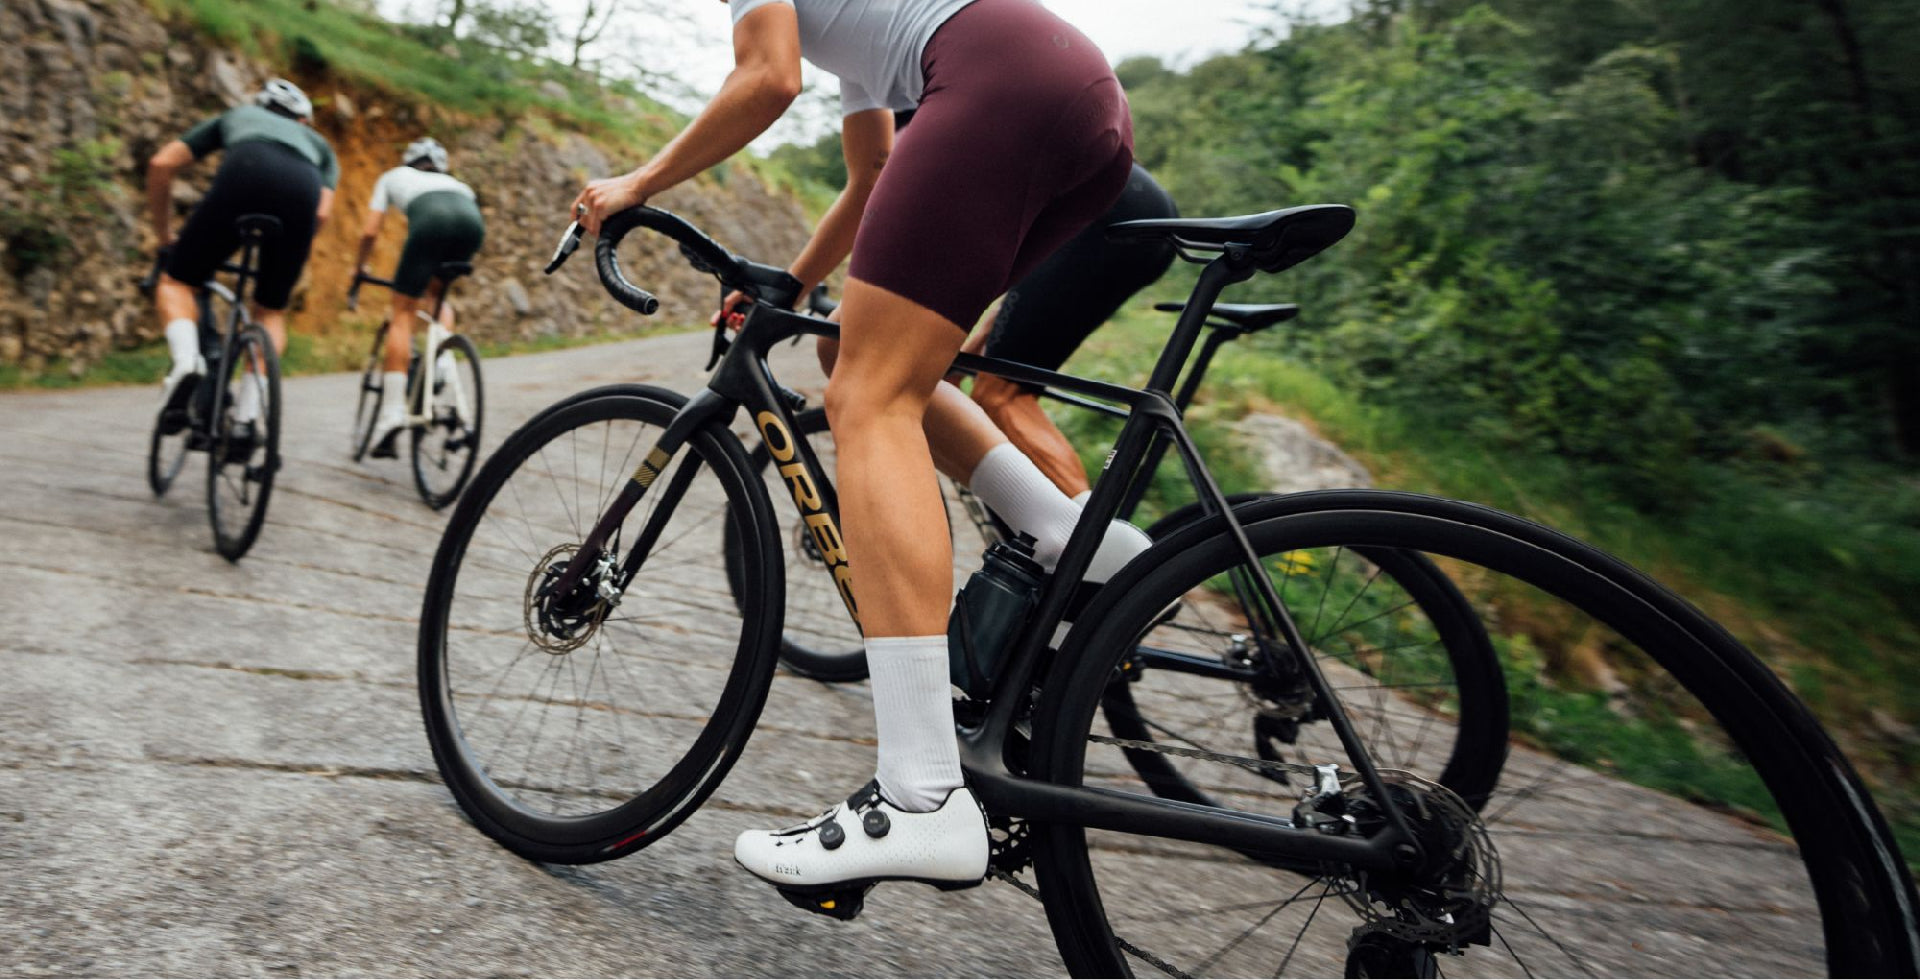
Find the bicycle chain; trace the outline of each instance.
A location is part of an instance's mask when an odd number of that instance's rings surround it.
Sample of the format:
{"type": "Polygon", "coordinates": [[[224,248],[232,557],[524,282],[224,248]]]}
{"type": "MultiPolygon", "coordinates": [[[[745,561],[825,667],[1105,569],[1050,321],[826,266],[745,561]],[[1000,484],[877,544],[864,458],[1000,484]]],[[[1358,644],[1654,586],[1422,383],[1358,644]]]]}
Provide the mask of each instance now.
{"type": "Polygon", "coordinates": [[[1149,741],[1112,738],[1089,734],[1086,739],[1090,742],[1112,745],[1124,749],[1135,749],[1235,766],[1263,775],[1274,773],[1301,775],[1311,777],[1317,776],[1318,770],[1313,766],[1308,764],[1249,759],[1196,749],[1177,747],[1149,741]]]}

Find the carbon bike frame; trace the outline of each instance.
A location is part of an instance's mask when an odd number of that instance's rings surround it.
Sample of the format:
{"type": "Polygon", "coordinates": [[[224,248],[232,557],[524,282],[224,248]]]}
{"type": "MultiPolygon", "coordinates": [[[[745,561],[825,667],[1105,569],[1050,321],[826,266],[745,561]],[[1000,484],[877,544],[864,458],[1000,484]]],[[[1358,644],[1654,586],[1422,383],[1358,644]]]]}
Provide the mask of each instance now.
{"type": "MultiPolygon", "coordinates": [[[[1259,570],[1261,562],[1181,423],[1181,413],[1167,394],[1192,351],[1209,311],[1225,286],[1250,278],[1255,270],[1245,251],[1232,247],[1207,265],[1145,389],[1138,390],[962,352],[954,368],[994,374],[1016,382],[1054,387],[1125,408],[1125,425],[1107,461],[1100,479],[1034,611],[1018,635],[979,727],[959,732],[967,781],[988,811],[1012,817],[1221,846],[1310,870],[1328,862],[1382,872],[1420,861],[1420,847],[1354,728],[1266,575],[1249,575],[1268,616],[1297,657],[1364,786],[1389,817],[1383,831],[1368,839],[1330,836],[1297,827],[1289,819],[1234,812],[1116,790],[1059,785],[1017,774],[1008,765],[1006,750],[1020,702],[1032,683],[1053,630],[1157,436],[1177,447],[1208,515],[1222,515],[1249,567],[1259,570]]],[[[794,422],[799,400],[775,381],[766,357],[774,345],[806,335],[838,337],[838,325],[756,302],[736,338],[728,345],[707,385],[682,408],[587,537],[552,593],[570,596],[591,567],[606,560],[601,550],[695,432],[709,425],[727,426],[741,407],[747,408],[823,553],[857,625],[858,616],[838,527],[837,497],[813,449],[794,422]]],[[[698,470],[697,458],[683,459],[660,492],[665,494],[622,562],[617,583],[623,587],[637,574],[698,470]]]]}

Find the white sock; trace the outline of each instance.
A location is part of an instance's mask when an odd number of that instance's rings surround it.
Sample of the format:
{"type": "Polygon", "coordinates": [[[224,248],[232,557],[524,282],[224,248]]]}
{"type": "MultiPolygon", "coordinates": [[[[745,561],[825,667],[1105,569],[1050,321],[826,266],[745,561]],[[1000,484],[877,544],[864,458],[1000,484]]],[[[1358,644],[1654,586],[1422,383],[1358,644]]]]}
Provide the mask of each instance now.
{"type": "Polygon", "coordinates": [[[976,466],[968,482],[968,488],[1016,531],[1035,538],[1035,558],[1049,572],[1053,569],[1080,515],[1080,508],[1064,494],[1013,443],[1002,443],[988,452],[976,466]]]}
{"type": "Polygon", "coordinates": [[[251,373],[246,373],[242,377],[234,398],[233,416],[236,423],[250,422],[256,419],[261,409],[264,380],[261,376],[251,373]]]}
{"type": "MultiPolygon", "coordinates": [[[[1034,557],[1049,573],[1055,568],[1091,491],[1069,499],[1012,443],[1004,443],[989,451],[976,467],[969,481],[969,489],[1015,529],[1035,538],[1034,557]]],[[[1104,582],[1152,543],[1142,530],[1118,519],[1111,524],[1084,576],[1087,582],[1104,582]]]]}
{"type": "Polygon", "coordinates": [[[198,325],[192,320],[181,317],[170,322],[165,327],[165,335],[169,350],[171,361],[168,379],[176,380],[197,371],[200,354],[198,325]]]}
{"type": "Polygon", "coordinates": [[[963,785],[950,691],[947,635],[869,638],[865,641],[878,735],[877,778],[883,795],[894,805],[909,812],[926,812],[938,809],[953,790],[963,785]]]}
{"type": "Polygon", "coordinates": [[[408,380],[406,372],[386,371],[383,376],[382,406],[380,416],[380,424],[403,421],[407,413],[406,405],[408,380]]]}

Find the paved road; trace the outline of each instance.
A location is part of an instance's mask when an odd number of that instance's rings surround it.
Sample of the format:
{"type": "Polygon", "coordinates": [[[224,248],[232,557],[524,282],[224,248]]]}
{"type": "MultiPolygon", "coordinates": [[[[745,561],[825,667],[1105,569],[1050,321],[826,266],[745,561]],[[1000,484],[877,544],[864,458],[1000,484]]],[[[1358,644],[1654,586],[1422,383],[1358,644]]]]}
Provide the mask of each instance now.
{"type": "MultiPolygon", "coordinates": [[[[1038,906],[1001,883],[953,896],[901,885],[877,893],[861,921],[845,925],[798,913],[730,863],[730,841],[741,828],[790,819],[856,785],[870,761],[871,715],[865,688],[777,678],[768,710],[778,730],[757,739],[714,801],[667,840],[624,861],[581,868],[544,867],[516,859],[467,825],[436,777],[415,706],[414,644],[421,589],[443,520],[419,504],[402,463],[348,464],[345,454],[353,379],[330,375],[287,382],[286,465],[260,543],[237,567],[213,555],[197,469],[157,501],[143,482],[145,438],[157,392],[143,387],[0,396],[0,838],[0,974],[797,975],[1030,975],[1062,972],[1038,906]]],[[[1791,853],[1764,833],[1642,792],[1562,772],[1525,831],[1545,842],[1521,867],[1609,863],[1607,893],[1534,894],[1534,902],[1602,929],[1696,932],[1754,957],[1724,962],[1731,973],[1810,970],[1804,898],[1774,884],[1791,853]],[[1661,841],[1727,849],[1753,873],[1728,888],[1755,897],[1736,927],[1693,924],[1728,917],[1713,904],[1646,896],[1672,874],[1661,841]],[[1613,824],[1631,825],[1640,853],[1598,852],[1583,840],[1613,824]]],[[[540,407],[587,384],[645,379],[689,391],[699,383],[707,338],[697,334],[488,362],[489,448],[540,407]]],[[[1187,896],[1195,909],[1227,905],[1260,869],[1231,861],[1187,896]]],[[[1127,873],[1149,881],[1176,850],[1141,849],[1127,873]]],[[[1526,779],[1549,765],[1521,752],[1512,769],[1526,779]]]]}

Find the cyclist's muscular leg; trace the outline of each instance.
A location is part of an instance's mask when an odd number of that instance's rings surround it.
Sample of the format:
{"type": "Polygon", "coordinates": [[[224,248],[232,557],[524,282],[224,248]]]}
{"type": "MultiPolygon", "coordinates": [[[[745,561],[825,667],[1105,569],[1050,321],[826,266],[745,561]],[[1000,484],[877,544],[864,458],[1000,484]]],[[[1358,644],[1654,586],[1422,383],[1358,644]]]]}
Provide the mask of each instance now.
{"type": "Polygon", "coordinates": [[[415,311],[420,308],[421,300],[395,292],[392,296],[392,302],[383,361],[383,370],[389,373],[398,372],[403,374],[407,371],[411,348],[411,332],[415,318],[415,311]]]}
{"type": "Polygon", "coordinates": [[[1038,397],[1021,386],[996,376],[983,374],[975,377],[971,397],[985,412],[988,418],[1068,497],[1076,498],[1092,489],[1084,465],[1070,443],[1040,406],[1038,397]]]}
{"type": "MultiPolygon", "coordinates": [[[[979,461],[994,447],[1009,440],[953,383],[942,380],[937,385],[928,403],[923,420],[923,428],[935,467],[940,473],[961,484],[966,484],[979,461]]],[[[839,344],[831,338],[821,338],[818,351],[823,372],[832,377],[839,344]]]]}
{"type": "MultiPolygon", "coordinates": [[[[944,633],[952,587],[951,542],[947,536],[921,533],[945,521],[928,436],[923,426],[941,379],[965,335],[961,329],[940,315],[901,296],[856,280],[849,280],[844,301],[843,339],[827,391],[826,408],[836,439],[841,503],[848,549],[858,571],[854,587],[864,630],[869,636],[920,636],[944,633]]],[[[991,429],[983,412],[975,420],[991,429]]],[[[994,432],[982,438],[1002,442],[994,432]]]]}
{"type": "Polygon", "coordinates": [[[285,324],[286,314],[285,310],[273,310],[254,303],[251,308],[254,318],[268,334],[272,341],[277,356],[284,356],[287,343],[285,324]]]}

